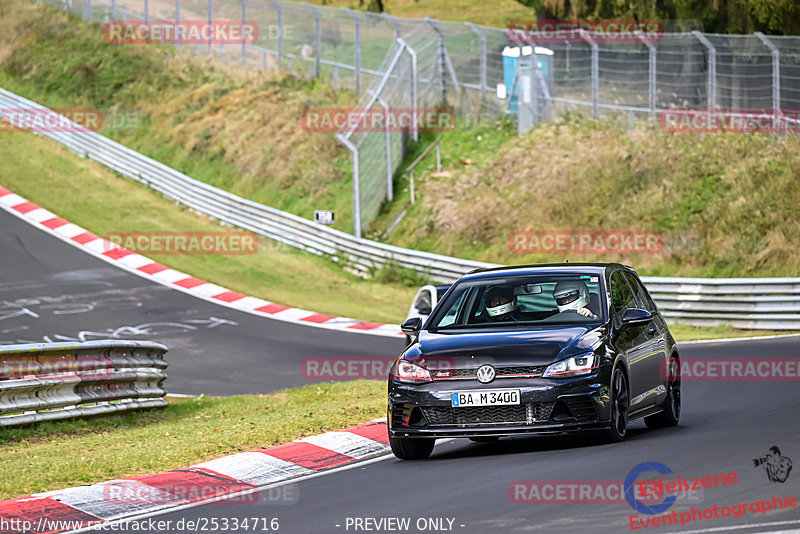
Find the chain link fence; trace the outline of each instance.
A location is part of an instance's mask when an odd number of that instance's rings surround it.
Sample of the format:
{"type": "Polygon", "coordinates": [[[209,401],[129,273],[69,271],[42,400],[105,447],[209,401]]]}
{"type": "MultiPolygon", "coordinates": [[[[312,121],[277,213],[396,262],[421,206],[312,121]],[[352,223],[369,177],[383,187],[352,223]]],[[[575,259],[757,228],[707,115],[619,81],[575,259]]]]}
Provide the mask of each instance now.
{"type": "MultiPolygon", "coordinates": [[[[800,37],[704,34],[696,30],[661,34],[657,39],[618,43],[598,42],[582,32],[579,39],[567,42],[521,43],[507,29],[431,19],[409,19],[281,0],[44,0],[88,20],[101,23],[116,20],[164,21],[213,20],[251,21],[258,25],[258,37],[252,43],[183,45],[203,54],[213,54],[230,63],[264,69],[283,68],[301,76],[325,78],[338,88],[350,88],[360,96],[357,113],[375,109],[454,107],[461,121],[474,122],[507,114],[518,116],[521,132],[556,112],[575,109],[596,116],[618,115],[632,125],[636,116],[655,122],[658,114],[670,110],[716,110],[770,112],[800,110],[800,37]]],[[[343,128],[336,136],[351,151],[353,161],[355,236],[360,236],[379,211],[384,200],[393,198],[393,179],[413,132],[361,131],[343,128]]]]}

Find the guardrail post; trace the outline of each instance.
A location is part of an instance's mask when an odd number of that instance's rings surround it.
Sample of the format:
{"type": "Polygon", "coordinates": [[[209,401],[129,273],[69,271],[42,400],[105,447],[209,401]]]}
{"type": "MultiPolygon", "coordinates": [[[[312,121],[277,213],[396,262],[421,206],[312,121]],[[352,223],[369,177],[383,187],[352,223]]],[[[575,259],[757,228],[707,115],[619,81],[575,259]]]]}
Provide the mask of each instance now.
{"type": "Polygon", "coordinates": [[[585,30],[580,29],[580,37],[591,46],[591,66],[592,88],[592,101],[593,115],[595,119],[599,119],[599,48],[597,44],[588,34],[585,30]]]}
{"type": "Polygon", "coordinates": [[[763,44],[769,48],[772,56],[772,90],[773,108],[775,115],[779,114],[781,109],[780,96],[780,53],[777,47],[761,32],[755,32],[755,35],[760,39],[763,44]]]}
{"type": "Polygon", "coordinates": [[[90,21],[91,19],[91,0],[83,0],[82,5],[82,19],[86,21],[90,21]]]}
{"type": "Polygon", "coordinates": [[[116,20],[116,0],[112,0],[111,3],[111,20],[116,20]]]}
{"type": "Polygon", "coordinates": [[[355,66],[356,88],[356,94],[360,96],[362,83],[361,62],[361,19],[353,13],[350,9],[345,7],[345,11],[355,23],[355,66]]]}
{"type": "Polygon", "coordinates": [[[709,111],[717,108],[716,97],[716,49],[712,43],[700,32],[695,29],[691,34],[695,37],[705,46],[708,52],[708,66],[707,89],[707,103],[709,111]]]}
{"type": "Polygon", "coordinates": [[[480,42],[480,61],[479,66],[480,88],[480,97],[482,103],[485,99],[487,88],[487,61],[486,40],[485,36],[475,24],[471,22],[464,22],[472,31],[478,35],[480,42]]]}
{"type": "Polygon", "coordinates": [[[656,103],[656,81],[657,69],[656,71],[657,52],[655,46],[645,37],[644,33],[636,30],[635,35],[648,48],[649,54],[649,82],[648,101],[651,121],[655,119],[656,103]]]}
{"type": "Polygon", "coordinates": [[[278,59],[277,60],[279,66],[282,65],[283,59],[283,30],[282,11],[280,6],[276,0],[268,0],[270,4],[274,7],[276,11],[278,31],[277,42],[278,59]]]}
{"type": "Polygon", "coordinates": [[[144,0],[144,21],[146,25],[149,21],[149,0],[144,0]]]}
{"type": "MultiPolygon", "coordinates": [[[[387,201],[393,201],[393,175],[392,168],[391,145],[391,134],[388,127],[384,128],[385,140],[386,171],[387,173],[387,201]]],[[[371,91],[368,92],[375,97],[376,101],[381,105],[386,115],[385,119],[388,119],[388,114],[390,110],[388,103],[378,94],[371,91]]],[[[384,120],[384,125],[387,125],[387,120],[384,120]]]]}
{"type": "Polygon", "coordinates": [[[321,58],[321,39],[320,16],[319,11],[312,5],[305,1],[301,3],[311,12],[315,22],[315,31],[314,38],[315,42],[314,46],[315,58],[315,78],[320,78],[321,58]]]}

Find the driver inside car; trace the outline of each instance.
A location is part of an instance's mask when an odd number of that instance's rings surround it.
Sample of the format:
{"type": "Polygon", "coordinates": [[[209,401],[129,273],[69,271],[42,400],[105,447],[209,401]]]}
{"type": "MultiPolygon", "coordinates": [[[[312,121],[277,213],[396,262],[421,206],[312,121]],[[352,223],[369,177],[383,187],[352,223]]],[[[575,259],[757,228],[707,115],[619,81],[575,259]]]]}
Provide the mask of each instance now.
{"type": "Polygon", "coordinates": [[[542,312],[525,313],[519,310],[516,297],[513,288],[505,286],[494,286],[487,290],[485,298],[485,308],[480,318],[485,322],[519,322],[534,321],[544,319],[557,313],[555,310],[542,312]]]}
{"type": "Polygon", "coordinates": [[[590,300],[590,296],[588,288],[584,282],[577,280],[559,282],[554,288],[553,295],[560,314],[567,313],[577,313],[584,316],[596,319],[596,315],[586,307],[590,300]]]}

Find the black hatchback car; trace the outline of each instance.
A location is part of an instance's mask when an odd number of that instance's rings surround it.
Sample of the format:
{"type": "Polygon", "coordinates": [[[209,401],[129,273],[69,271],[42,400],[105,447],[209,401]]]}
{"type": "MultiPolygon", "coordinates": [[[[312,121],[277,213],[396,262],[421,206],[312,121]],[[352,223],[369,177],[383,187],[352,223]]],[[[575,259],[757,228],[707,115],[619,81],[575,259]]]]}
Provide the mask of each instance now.
{"type": "Polygon", "coordinates": [[[648,427],[677,426],[681,407],[678,349],[665,321],[633,268],[617,264],[545,264],[475,270],[453,284],[423,326],[419,318],[408,319],[401,328],[414,340],[394,362],[388,382],[388,433],[393,452],[400,459],[425,459],[432,453],[436,437],[466,437],[479,442],[517,434],[559,434],[588,431],[601,432],[608,441],[623,441],[630,421],[643,417],[648,427]]]}

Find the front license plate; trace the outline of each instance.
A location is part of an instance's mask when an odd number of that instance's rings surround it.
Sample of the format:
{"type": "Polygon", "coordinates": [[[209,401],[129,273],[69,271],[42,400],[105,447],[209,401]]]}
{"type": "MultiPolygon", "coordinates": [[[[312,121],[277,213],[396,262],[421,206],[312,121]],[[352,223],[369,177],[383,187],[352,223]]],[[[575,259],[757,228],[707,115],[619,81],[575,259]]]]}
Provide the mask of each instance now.
{"type": "Polygon", "coordinates": [[[520,405],[520,390],[506,389],[498,390],[480,390],[465,392],[453,392],[451,395],[452,407],[490,406],[503,405],[520,405]]]}

